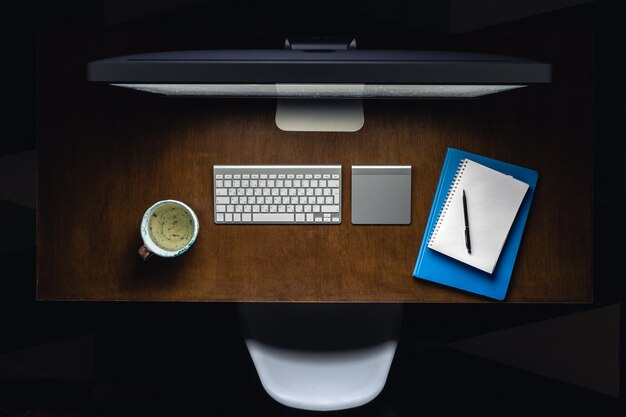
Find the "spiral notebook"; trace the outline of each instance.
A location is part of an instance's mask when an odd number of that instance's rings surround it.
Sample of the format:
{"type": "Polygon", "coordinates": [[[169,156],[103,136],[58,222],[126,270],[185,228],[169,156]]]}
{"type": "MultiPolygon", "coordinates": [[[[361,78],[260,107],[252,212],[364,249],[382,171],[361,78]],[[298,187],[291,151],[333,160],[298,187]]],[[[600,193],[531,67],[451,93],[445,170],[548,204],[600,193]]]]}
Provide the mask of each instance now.
{"type": "Polygon", "coordinates": [[[526,183],[475,162],[467,158],[463,158],[459,165],[428,243],[429,248],[488,273],[493,272],[510,229],[523,199],[529,187],[526,183]],[[462,193],[465,192],[469,229],[471,253],[467,249],[465,238],[465,225],[462,193]]]}
{"type": "MultiPolygon", "coordinates": [[[[537,171],[457,149],[448,148],[442,167],[438,185],[435,193],[413,273],[413,277],[477,294],[502,301],[506,296],[526,224],[539,176],[537,171]],[[525,183],[529,186],[518,209],[492,273],[489,273],[464,263],[428,247],[436,225],[440,219],[441,210],[448,199],[451,185],[455,180],[458,169],[464,159],[468,159],[481,165],[525,183]]],[[[471,230],[472,253],[479,235],[474,236],[478,231],[471,230]]],[[[468,186],[466,195],[468,199],[468,215],[472,210],[472,203],[469,196],[470,190],[468,186]]],[[[461,215],[461,231],[462,252],[464,249],[463,219],[461,215]]]]}

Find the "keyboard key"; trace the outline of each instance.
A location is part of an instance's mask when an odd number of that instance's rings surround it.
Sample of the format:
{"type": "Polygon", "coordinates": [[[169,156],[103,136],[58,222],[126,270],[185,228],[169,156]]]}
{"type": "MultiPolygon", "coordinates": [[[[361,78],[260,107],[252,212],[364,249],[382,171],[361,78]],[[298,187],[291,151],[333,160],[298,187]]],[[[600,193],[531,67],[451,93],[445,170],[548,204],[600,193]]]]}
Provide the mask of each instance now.
{"type": "Polygon", "coordinates": [[[224,205],[216,205],[216,212],[218,213],[222,213],[226,212],[226,206],[224,205]]]}
{"type": "Polygon", "coordinates": [[[223,175],[221,174],[216,174],[215,177],[217,179],[223,179],[223,175]]]}
{"type": "Polygon", "coordinates": [[[233,220],[233,214],[231,213],[226,213],[225,216],[225,221],[230,222],[234,221],[233,220]]]}
{"type": "Polygon", "coordinates": [[[325,213],[338,213],[339,211],[339,206],[337,205],[325,205],[321,206],[321,211],[325,213]]]}
{"type": "Polygon", "coordinates": [[[321,176],[325,179],[330,179],[331,175],[330,177],[330,174],[323,174],[323,176],[321,176]]]}
{"type": "Polygon", "coordinates": [[[215,191],[216,196],[225,196],[229,193],[227,193],[227,189],[221,188],[216,188],[215,191]]]}
{"type": "Polygon", "coordinates": [[[239,213],[235,213],[233,216],[233,221],[236,222],[240,222],[241,220],[241,214],[239,213]]]}
{"type": "Polygon", "coordinates": [[[294,222],[294,213],[253,213],[253,220],[256,222],[294,222]]]}
{"type": "Polygon", "coordinates": [[[308,213],[307,215],[306,213],[306,220],[307,222],[311,222],[315,221],[313,219],[313,215],[312,213],[308,213]]]}
{"type": "Polygon", "coordinates": [[[305,214],[301,213],[297,213],[295,216],[296,223],[297,222],[304,222],[305,220],[305,214]]]}
{"type": "Polygon", "coordinates": [[[224,213],[217,213],[216,218],[216,222],[223,222],[224,220],[224,213]]]}
{"type": "Polygon", "coordinates": [[[242,221],[247,222],[251,222],[252,220],[252,214],[250,213],[243,213],[242,216],[242,221]]]}
{"type": "Polygon", "coordinates": [[[229,197],[216,197],[215,202],[217,204],[228,204],[229,202],[229,197]]]}
{"type": "Polygon", "coordinates": [[[337,180],[328,180],[328,187],[334,188],[339,187],[339,181],[337,180]]]}

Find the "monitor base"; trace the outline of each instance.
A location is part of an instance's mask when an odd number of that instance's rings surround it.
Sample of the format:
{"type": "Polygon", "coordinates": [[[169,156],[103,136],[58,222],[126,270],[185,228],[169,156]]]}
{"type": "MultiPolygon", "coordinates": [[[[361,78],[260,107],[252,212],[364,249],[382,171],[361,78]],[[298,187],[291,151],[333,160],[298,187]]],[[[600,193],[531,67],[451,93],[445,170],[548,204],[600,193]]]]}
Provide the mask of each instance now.
{"type": "Polygon", "coordinates": [[[361,129],[364,124],[363,104],[361,99],[278,99],[277,104],[275,121],[278,128],[284,131],[331,132],[355,132],[361,129]]]}

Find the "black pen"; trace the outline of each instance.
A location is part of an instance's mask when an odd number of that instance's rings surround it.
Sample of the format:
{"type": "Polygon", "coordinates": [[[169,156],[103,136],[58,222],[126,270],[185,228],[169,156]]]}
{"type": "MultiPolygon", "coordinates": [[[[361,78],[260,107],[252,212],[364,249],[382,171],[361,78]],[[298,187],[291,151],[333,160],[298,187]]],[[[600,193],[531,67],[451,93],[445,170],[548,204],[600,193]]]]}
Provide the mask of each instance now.
{"type": "Polygon", "coordinates": [[[471,254],[471,250],[470,235],[469,228],[468,215],[466,197],[465,191],[463,188],[463,209],[464,213],[465,229],[465,242],[468,253],[471,254]]]}

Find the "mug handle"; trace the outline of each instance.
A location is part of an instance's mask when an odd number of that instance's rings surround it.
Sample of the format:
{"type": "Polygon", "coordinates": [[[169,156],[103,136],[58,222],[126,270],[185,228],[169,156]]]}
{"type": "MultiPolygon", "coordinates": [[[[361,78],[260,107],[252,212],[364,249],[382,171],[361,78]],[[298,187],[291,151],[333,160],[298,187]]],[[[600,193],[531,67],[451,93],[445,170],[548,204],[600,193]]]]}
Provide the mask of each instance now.
{"type": "Polygon", "coordinates": [[[153,254],[153,253],[149,251],[145,244],[138,249],[138,254],[144,262],[148,260],[153,254]]]}

